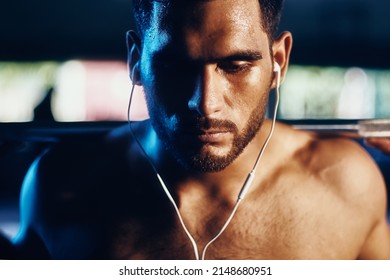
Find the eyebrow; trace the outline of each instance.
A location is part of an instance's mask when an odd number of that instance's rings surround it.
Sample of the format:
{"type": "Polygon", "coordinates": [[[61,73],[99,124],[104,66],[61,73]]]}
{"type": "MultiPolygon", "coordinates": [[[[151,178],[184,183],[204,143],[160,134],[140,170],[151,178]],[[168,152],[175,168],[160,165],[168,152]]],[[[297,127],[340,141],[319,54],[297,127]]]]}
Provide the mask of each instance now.
{"type": "Polygon", "coordinates": [[[208,60],[211,61],[241,61],[239,60],[246,61],[254,61],[261,60],[263,57],[261,53],[257,51],[253,51],[249,50],[247,51],[238,51],[233,53],[226,56],[218,57],[212,57],[208,60]]]}
{"type": "MultiPolygon", "coordinates": [[[[241,51],[236,51],[229,54],[225,56],[211,56],[204,59],[200,59],[200,60],[210,62],[236,61],[255,61],[260,60],[264,57],[263,56],[260,51],[244,50],[239,50],[241,51]]],[[[162,51],[164,52],[159,52],[155,54],[154,55],[155,58],[160,59],[170,59],[174,58],[176,59],[180,58],[180,54],[169,51],[168,52],[162,51]]]]}

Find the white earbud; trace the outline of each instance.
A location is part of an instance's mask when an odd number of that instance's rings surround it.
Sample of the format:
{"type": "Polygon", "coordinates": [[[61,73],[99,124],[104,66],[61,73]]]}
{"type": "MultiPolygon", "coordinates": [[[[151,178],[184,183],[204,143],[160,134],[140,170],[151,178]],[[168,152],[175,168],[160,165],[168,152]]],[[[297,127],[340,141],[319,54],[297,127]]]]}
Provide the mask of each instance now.
{"type": "Polygon", "coordinates": [[[130,131],[136,142],[150,164],[156,175],[163,189],[175,210],[182,227],[191,243],[194,251],[195,258],[204,260],[205,258],[207,249],[214,241],[218,239],[228,226],[235,215],[237,209],[252,183],[258,166],[264,152],[273,134],[276,120],[278,104],[279,104],[279,90],[281,74],[281,69],[279,64],[275,62],[273,71],[276,73],[276,98],[272,123],[269,133],[262,147],[261,148],[254,165],[243,184],[240,191],[235,204],[231,212],[220,231],[205,245],[200,256],[199,253],[197,243],[187,228],[182,217],[179,209],[174,199],[170,193],[153,162],[145,150],[132,129],[130,118],[130,112],[132,99],[135,86],[135,74],[137,65],[135,66],[131,75],[131,79],[133,80],[133,84],[130,95],[128,107],[128,123],[130,131]]]}
{"type": "Polygon", "coordinates": [[[139,78],[139,63],[137,62],[134,66],[131,72],[130,77],[131,80],[134,85],[141,85],[139,78]]]}
{"type": "Polygon", "coordinates": [[[280,65],[276,62],[274,62],[274,70],[272,71],[276,72],[280,72],[281,70],[280,65]]]}
{"type": "Polygon", "coordinates": [[[277,79],[276,82],[276,88],[279,88],[281,80],[281,69],[280,65],[276,62],[274,62],[274,67],[273,71],[275,72],[277,76],[276,79],[277,79]]]}
{"type": "Polygon", "coordinates": [[[134,69],[131,73],[131,77],[130,77],[132,84],[135,84],[135,78],[134,80],[135,76],[135,72],[134,69]]]}

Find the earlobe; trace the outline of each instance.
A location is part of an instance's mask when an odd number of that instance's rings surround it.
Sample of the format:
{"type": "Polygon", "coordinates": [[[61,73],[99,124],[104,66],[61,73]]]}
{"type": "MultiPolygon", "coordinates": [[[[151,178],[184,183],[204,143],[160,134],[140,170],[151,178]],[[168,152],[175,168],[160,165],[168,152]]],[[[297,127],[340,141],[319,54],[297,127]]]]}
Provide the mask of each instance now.
{"type": "Polygon", "coordinates": [[[135,85],[142,85],[140,71],[140,61],[141,53],[140,48],[141,48],[140,44],[140,40],[138,36],[133,30],[127,32],[127,36],[126,37],[127,41],[128,55],[128,65],[130,76],[130,78],[135,85]]]}

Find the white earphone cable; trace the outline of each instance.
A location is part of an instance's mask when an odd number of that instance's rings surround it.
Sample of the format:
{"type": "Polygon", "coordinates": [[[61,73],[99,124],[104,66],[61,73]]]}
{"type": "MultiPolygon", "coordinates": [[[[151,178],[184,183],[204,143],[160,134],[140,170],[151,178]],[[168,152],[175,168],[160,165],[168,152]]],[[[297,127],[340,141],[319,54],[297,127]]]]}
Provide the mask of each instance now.
{"type": "MultiPolygon", "coordinates": [[[[205,260],[206,252],[207,250],[212,243],[220,237],[230,223],[234,216],[242,199],[243,199],[250,187],[254,178],[256,171],[263,153],[269,142],[273,134],[274,129],[277,115],[277,111],[279,103],[280,70],[275,71],[277,75],[276,86],[276,97],[273,116],[271,128],[269,133],[260,151],[253,168],[248,175],[240,191],[236,202],[233,209],[225,223],[218,233],[206,244],[202,252],[201,256],[201,260],[205,260]]],[[[131,124],[130,118],[131,106],[135,85],[133,83],[130,95],[129,100],[127,115],[128,123],[130,131],[137,144],[153,169],[163,189],[174,208],[178,218],[181,224],[183,229],[188,237],[193,247],[194,253],[196,260],[199,260],[199,253],[197,244],[193,237],[187,228],[184,222],[176,203],[157,170],[154,164],[146,152],[132,129],[131,124]]]]}
{"type": "Polygon", "coordinates": [[[181,224],[193,247],[196,260],[199,260],[199,254],[196,242],[190,233],[185,224],[176,203],[175,202],[172,196],[169,191],[160,175],[151,159],[150,158],[139,141],[134,132],[132,129],[130,120],[131,104],[133,96],[135,85],[133,83],[129,99],[128,109],[127,113],[128,125],[131,133],[137,144],[148,161],[155,173],[163,189],[174,208],[177,214],[179,220],[181,224]]]}
{"type": "Polygon", "coordinates": [[[252,183],[259,163],[264,151],[268,144],[273,134],[274,129],[276,121],[278,105],[279,105],[279,97],[280,75],[280,70],[276,71],[277,75],[276,96],[272,122],[271,126],[270,131],[263,145],[257,158],[254,166],[251,171],[248,175],[239,193],[237,200],[231,213],[224,225],[215,237],[209,241],[206,245],[203,250],[202,256],[202,260],[206,259],[205,258],[206,251],[213,242],[219,238],[219,237],[225,230],[230,223],[236,212],[240,203],[246,194],[250,187],[252,183]]]}

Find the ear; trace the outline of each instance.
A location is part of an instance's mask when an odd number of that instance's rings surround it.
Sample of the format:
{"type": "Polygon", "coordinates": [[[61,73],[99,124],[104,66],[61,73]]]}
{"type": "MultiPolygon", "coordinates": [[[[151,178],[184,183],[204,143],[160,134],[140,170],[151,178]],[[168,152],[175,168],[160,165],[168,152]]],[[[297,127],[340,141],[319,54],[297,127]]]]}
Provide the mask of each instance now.
{"type": "Polygon", "coordinates": [[[135,85],[142,85],[140,72],[140,68],[141,46],[141,41],[139,37],[136,33],[135,31],[131,30],[129,31],[128,31],[126,35],[128,54],[128,66],[129,70],[130,78],[135,85]]]}
{"type": "MultiPolygon", "coordinates": [[[[275,40],[272,48],[273,52],[273,56],[274,62],[277,62],[280,66],[280,83],[283,81],[288,68],[290,55],[293,41],[292,36],[290,32],[284,32],[276,39],[275,40]]],[[[276,87],[276,80],[274,79],[272,87],[276,87]]]]}

